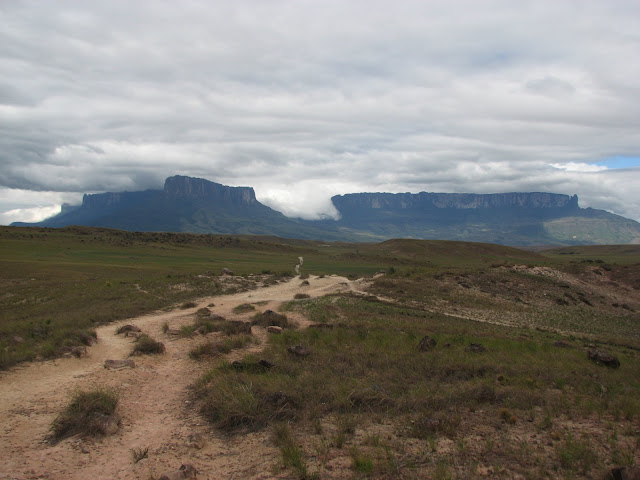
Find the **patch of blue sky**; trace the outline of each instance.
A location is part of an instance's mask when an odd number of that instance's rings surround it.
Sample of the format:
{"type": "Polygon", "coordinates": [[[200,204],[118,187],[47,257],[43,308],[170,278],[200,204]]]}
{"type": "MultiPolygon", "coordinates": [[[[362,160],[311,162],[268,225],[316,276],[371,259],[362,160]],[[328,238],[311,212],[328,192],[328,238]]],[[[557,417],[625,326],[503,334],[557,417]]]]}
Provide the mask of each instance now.
{"type": "Polygon", "coordinates": [[[640,167],[640,156],[612,156],[600,160],[594,163],[598,165],[604,166],[610,169],[620,169],[625,168],[640,167]]]}

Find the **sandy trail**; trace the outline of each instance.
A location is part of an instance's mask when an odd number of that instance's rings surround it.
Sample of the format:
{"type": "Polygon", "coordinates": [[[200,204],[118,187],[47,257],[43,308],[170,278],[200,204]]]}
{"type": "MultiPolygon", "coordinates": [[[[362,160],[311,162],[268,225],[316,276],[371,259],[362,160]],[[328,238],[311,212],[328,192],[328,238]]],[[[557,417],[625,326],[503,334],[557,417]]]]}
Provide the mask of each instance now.
{"type": "MultiPolygon", "coordinates": [[[[132,339],[114,335],[116,325],[97,328],[99,342],[89,349],[88,357],[80,359],[73,358],[26,364],[0,374],[0,451],[4,460],[0,465],[0,479],[148,479],[176,469],[183,463],[191,463],[200,471],[198,478],[252,478],[256,479],[279,478],[270,471],[278,455],[265,431],[227,438],[211,429],[188,403],[188,387],[207,369],[207,362],[198,363],[188,358],[188,352],[199,340],[170,337],[162,332],[162,326],[166,321],[173,329],[193,322],[193,313],[199,308],[213,303],[212,311],[231,319],[245,319],[252,314],[234,315],[231,310],[239,304],[263,302],[256,308],[261,311],[268,309],[276,310],[281,302],[291,300],[295,293],[306,293],[314,297],[342,291],[361,291],[363,283],[336,276],[309,279],[310,286],[302,286],[299,277],[280,284],[234,295],[202,298],[194,309],[154,313],[122,322],[134,324],[166,345],[166,355],[135,357],[136,368],[116,371],[103,368],[105,359],[125,359],[132,349],[132,339]],[[108,386],[116,389],[120,395],[120,412],[124,418],[117,434],[99,440],[67,439],[55,445],[48,444],[47,438],[50,424],[67,402],[73,389],[86,389],[94,386],[108,386]],[[187,436],[202,432],[209,440],[201,450],[187,446],[187,436]],[[149,448],[148,457],[134,465],[131,451],[135,448],[149,448]]],[[[267,334],[261,327],[253,327],[253,333],[264,343],[267,334]]],[[[305,326],[305,318],[287,315],[305,326]]],[[[245,352],[232,352],[230,359],[240,356],[245,352]]],[[[206,340],[211,340],[217,334],[209,334],[206,340]]]]}

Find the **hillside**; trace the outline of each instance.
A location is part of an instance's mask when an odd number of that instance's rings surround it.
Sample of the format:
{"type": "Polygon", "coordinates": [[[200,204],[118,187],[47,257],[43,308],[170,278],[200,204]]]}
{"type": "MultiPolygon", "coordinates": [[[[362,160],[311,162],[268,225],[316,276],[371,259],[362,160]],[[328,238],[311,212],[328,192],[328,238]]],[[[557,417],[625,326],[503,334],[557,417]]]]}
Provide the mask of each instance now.
{"type": "Polygon", "coordinates": [[[321,220],[313,221],[289,218],[259,202],[251,187],[229,187],[202,179],[174,175],[166,180],[163,190],[153,190],[85,195],[81,206],[65,206],[59,215],[35,224],[15,223],[16,226],[62,227],[72,225],[81,225],[114,228],[132,231],[156,231],[204,233],[270,235],[291,238],[343,241],[375,242],[393,238],[408,238],[470,241],[519,246],[536,245],[624,244],[640,243],[640,223],[601,210],[579,207],[577,196],[535,192],[517,192],[497,194],[409,193],[358,193],[334,196],[331,200],[341,216],[338,220],[321,220]]]}

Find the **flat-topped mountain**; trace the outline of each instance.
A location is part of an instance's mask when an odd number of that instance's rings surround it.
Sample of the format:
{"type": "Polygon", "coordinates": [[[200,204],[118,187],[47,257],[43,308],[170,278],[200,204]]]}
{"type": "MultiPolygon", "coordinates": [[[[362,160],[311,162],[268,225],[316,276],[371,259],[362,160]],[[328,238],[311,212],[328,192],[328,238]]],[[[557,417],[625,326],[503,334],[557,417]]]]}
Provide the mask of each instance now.
{"type": "Polygon", "coordinates": [[[291,238],[354,241],[377,241],[393,238],[410,238],[476,241],[509,245],[536,245],[615,244],[640,243],[640,223],[602,210],[579,207],[577,196],[541,192],[485,194],[459,193],[357,193],[334,196],[331,200],[342,217],[338,220],[322,220],[312,221],[289,218],[259,202],[251,187],[230,187],[202,179],[183,176],[174,176],[166,179],[164,189],[133,192],[113,192],[85,195],[81,206],[64,206],[61,214],[33,225],[52,227],[75,225],[97,226],[138,231],[165,231],[203,233],[273,235],[291,238]]]}

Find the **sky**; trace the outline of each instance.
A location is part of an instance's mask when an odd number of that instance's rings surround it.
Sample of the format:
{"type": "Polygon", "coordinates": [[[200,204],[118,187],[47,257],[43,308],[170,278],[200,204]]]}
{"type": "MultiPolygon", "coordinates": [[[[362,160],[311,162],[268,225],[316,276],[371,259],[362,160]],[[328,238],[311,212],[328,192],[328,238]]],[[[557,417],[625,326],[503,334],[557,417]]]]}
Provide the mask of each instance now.
{"type": "Polygon", "coordinates": [[[166,177],[179,174],[203,178],[227,185],[254,187],[258,200],[288,215],[311,219],[338,215],[330,202],[331,195],[360,192],[460,192],[487,193],[539,191],[579,195],[580,206],[604,209],[640,221],[640,4],[637,0],[497,1],[471,0],[312,0],[170,1],[149,0],[35,1],[0,0],[0,224],[39,220],[58,212],[62,203],[80,204],[84,193],[161,189],[166,177]]]}

